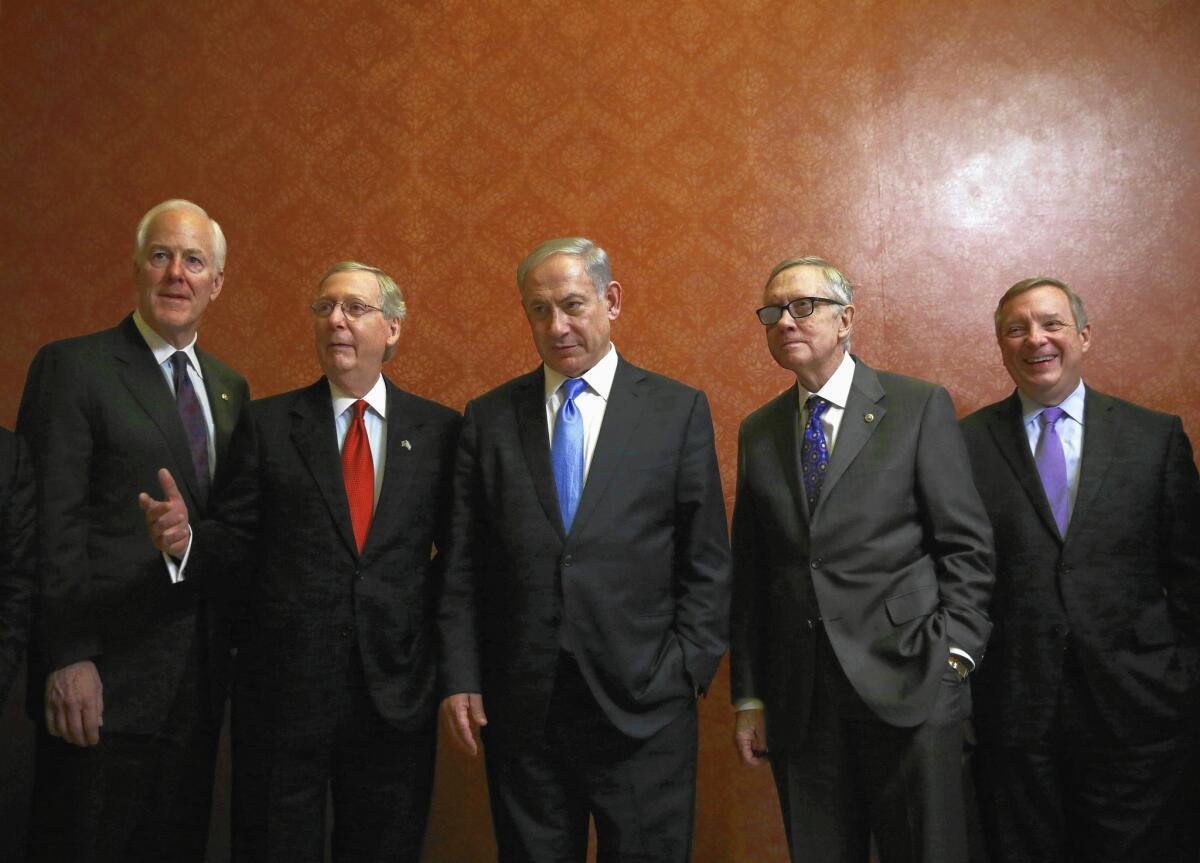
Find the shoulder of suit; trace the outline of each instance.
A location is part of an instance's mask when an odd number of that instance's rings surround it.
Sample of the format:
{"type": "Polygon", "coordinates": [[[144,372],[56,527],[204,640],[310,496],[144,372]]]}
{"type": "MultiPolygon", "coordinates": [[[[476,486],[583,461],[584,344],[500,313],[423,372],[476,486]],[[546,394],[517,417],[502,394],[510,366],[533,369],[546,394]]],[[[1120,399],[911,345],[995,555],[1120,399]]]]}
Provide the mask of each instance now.
{"type": "Polygon", "coordinates": [[[860,360],[859,364],[866,370],[873,372],[877,377],[881,385],[888,394],[921,394],[926,397],[931,393],[940,389],[945,389],[942,385],[923,379],[899,373],[876,369],[865,365],[860,360]]]}
{"type": "Polygon", "coordinates": [[[508,404],[513,393],[518,390],[528,387],[540,389],[544,387],[544,378],[541,366],[531,371],[513,378],[469,400],[469,405],[478,408],[486,408],[496,404],[508,404]]]}
{"type": "Polygon", "coordinates": [[[1010,403],[1014,396],[1010,395],[1009,397],[979,408],[961,420],[961,425],[965,430],[977,428],[985,424],[993,417],[1003,415],[1010,407],[1010,403]]]}
{"type": "MultiPolygon", "coordinates": [[[[1156,425],[1168,426],[1180,421],[1177,415],[1160,411],[1100,392],[1088,387],[1086,395],[1091,397],[1084,405],[1100,407],[1105,410],[1115,411],[1128,421],[1156,425]]],[[[1085,412],[1085,427],[1088,420],[1085,412]]]]}
{"type": "Polygon", "coordinates": [[[244,383],[244,377],[230,366],[212,354],[204,350],[197,346],[196,353],[203,364],[207,372],[211,372],[223,377],[236,381],[244,383]]]}
{"type": "Polygon", "coordinates": [[[773,423],[782,415],[792,414],[797,408],[797,394],[796,387],[792,386],[746,416],[742,422],[743,429],[749,431],[764,423],[769,424],[773,423]]]}
{"type": "MultiPolygon", "coordinates": [[[[622,359],[626,375],[631,375],[653,387],[685,394],[694,395],[702,391],[676,379],[642,368],[622,359]]],[[[618,376],[621,375],[621,366],[618,366],[618,376]]]]}
{"type": "Polygon", "coordinates": [[[412,393],[397,386],[385,377],[385,381],[390,395],[397,400],[401,410],[408,413],[443,421],[452,421],[461,417],[460,413],[456,410],[439,402],[412,393]]]}
{"type": "Polygon", "coordinates": [[[109,353],[114,346],[125,339],[125,335],[122,331],[121,325],[110,328],[57,340],[45,344],[39,349],[38,354],[53,354],[67,356],[99,352],[109,353]]]}

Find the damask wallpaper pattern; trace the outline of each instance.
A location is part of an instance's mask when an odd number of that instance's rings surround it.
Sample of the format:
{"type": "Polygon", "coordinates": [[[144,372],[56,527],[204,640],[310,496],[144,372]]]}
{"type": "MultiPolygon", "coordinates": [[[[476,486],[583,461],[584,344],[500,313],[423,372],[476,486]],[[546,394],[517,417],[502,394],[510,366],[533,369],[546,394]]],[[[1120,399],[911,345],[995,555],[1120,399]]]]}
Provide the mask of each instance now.
{"type": "MultiPolygon", "coordinates": [[[[731,501],[739,419],[790,383],[770,359],[752,312],[770,266],[790,254],[820,254],[839,264],[859,285],[854,351],[872,364],[944,382],[962,414],[1009,392],[989,323],[997,296],[1017,279],[1042,272],[1068,280],[1085,296],[1096,328],[1087,377],[1096,387],[1182,415],[1193,440],[1199,435],[1200,263],[1200,6],[1181,0],[930,2],[730,0],[624,2],[281,0],[163,3],[6,1],[0,8],[0,298],[0,422],[12,425],[28,361],[42,342],[114,324],[131,306],[129,250],[137,217],[171,195],[196,199],[223,224],[230,243],[226,290],[206,321],[202,344],[245,372],[258,396],[301,385],[316,377],[306,302],[320,273],[334,260],[357,257],[394,273],[411,304],[400,353],[387,370],[400,385],[455,406],[536,363],[512,279],[517,261],[541,239],[576,232],[607,246],[627,298],[614,340],[631,360],[705,388],[711,400],[726,491],[731,501]]],[[[769,777],[734,764],[724,676],[704,706],[696,860],[783,860],[783,843],[769,777]]],[[[485,860],[488,841],[485,791],[478,766],[446,754],[441,761],[429,861],[485,860]]]]}

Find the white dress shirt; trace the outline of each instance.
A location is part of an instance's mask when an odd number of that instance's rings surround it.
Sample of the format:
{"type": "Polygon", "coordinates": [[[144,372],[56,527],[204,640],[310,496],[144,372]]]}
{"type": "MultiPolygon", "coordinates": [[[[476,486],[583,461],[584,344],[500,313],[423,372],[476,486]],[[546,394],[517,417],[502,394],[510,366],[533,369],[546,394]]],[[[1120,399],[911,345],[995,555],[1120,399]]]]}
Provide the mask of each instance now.
{"type": "MultiPolygon", "coordinates": [[[[580,412],[584,428],[584,482],[585,486],[618,363],[618,353],[610,342],[608,353],[581,377],[588,385],[574,400],[580,412]]],[[[544,364],[545,403],[548,437],[552,443],[554,427],[558,410],[564,398],[561,386],[566,377],[544,364]]]]}

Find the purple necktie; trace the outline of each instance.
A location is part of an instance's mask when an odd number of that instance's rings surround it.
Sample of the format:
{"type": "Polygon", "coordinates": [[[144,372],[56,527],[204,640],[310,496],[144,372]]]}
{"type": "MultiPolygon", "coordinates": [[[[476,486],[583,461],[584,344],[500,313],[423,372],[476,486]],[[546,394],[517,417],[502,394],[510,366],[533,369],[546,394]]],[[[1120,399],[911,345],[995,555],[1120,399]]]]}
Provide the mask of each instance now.
{"type": "Polygon", "coordinates": [[[1065,458],[1061,440],[1056,429],[1056,423],[1064,415],[1064,411],[1056,406],[1043,409],[1040,415],[1042,431],[1036,450],[1035,461],[1048,501],[1061,535],[1065,537],[1069,516],[1069,492],[1065,458]]]}
{"type": "Polygon", "coordinates": [[[801,450],[802,474],[810,514],[815,510],[824,477],[828,468],[828,452],[827,443],[820,420],[830,403],[818,396],[812,394],[806,402],[811,414],[805,430],[801,450]]]}
{"type": "Polygon", "coordinates": [[[176,401],[181,420],[186,434],[200,492],[198,496],[202,502],[206,500],[210,484],[207,426],[202,408],[188,373],[188,358],[186,352],[178,351],[171,356],[176,401]]]}

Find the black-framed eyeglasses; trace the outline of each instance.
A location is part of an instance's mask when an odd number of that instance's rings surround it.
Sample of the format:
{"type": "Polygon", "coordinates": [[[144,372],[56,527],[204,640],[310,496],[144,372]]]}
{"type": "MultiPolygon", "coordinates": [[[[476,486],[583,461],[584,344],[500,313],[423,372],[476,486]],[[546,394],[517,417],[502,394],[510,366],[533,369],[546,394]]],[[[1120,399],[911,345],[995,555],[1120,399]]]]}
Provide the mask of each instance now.
{"type": "Polygon", "coordinates": [[[371,312],[383,310],[359,301],[342,301],[318,300],[309,306],[315,316],[319,318],[328,318],[336,307],[341,306],[344,316],[356,320],[371,312]]]}
{"type": "Polygon", "coordinates": [[[821,297],[801,297],[791,301],[785,305],[766,305],[756,310],[756,314],[760,322],[765,326],[775,325],[781,318],[785,309],[794,319],[806,318],[814,313],[817,304],[826,304],[844,306],[845,304],[835,300],[821,297]]]}

